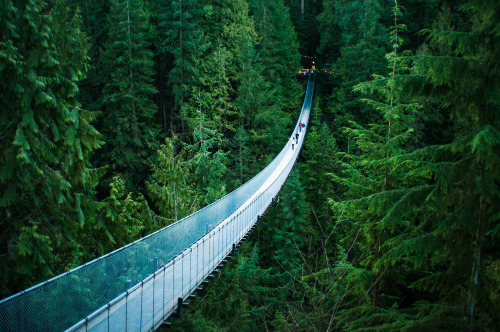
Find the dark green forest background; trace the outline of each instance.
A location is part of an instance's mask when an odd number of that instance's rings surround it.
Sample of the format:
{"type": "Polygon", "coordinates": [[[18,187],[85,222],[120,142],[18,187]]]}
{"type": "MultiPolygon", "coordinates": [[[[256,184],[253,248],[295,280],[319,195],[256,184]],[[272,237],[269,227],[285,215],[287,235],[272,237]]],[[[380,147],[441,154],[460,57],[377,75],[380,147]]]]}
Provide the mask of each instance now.
{"type": "Polygon", "coordinates": [[[279,197],[235,258],[173,323],[172,330],[199,331],[216,330],[239,331],[268,330],[291,331],[364,330],[493,330],[500,325],[500,155],[500,6],[493,0],[5,0],[0,2],[0,293],[2,298],[82,264],[178,220],[239,187],[269,163],[286,142],[300,109],[306,82],[296,79],[297,70],[317,66],[315,98],[306,141],[299,159],[279,197]]]}

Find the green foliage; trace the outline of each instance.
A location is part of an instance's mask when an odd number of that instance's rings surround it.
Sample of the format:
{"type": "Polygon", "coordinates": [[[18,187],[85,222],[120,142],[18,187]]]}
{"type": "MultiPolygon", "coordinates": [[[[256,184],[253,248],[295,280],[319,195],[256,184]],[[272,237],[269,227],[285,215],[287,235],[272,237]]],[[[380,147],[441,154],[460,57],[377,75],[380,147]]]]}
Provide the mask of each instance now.
{"type": "Polygon", "coordinates": [[[187,160],[185,149],[181,149],[178,153],[175,144],[175,139],[166,138],[165,143],[158,151],[158,165],[154,165],[152,178],[148,181],[147,186],[149,196],[153,198],[161,215],[171,223],[175,222],[195,211],[198,205],[189,181],[191,173],[191,165],[187,160]]]}
{"type": "Polygon", "coordinates": [[[101,146],[100,134],[89,123],[95,119],[95,114],[82,110],[75,97],[78,88],[76,83],[84,78],[88,62],[86,37],[80,32],[81,20],[78,12],[71,13],[62,0],[55,7],[42,1],[2,2],[1,14],[0,61],[1,91],[0,112],[0,202],[2,231],[0,241],[5,244],[1,252],[5,262],[1,268],[3,295],[20,290],[35,281],[61,271],[72,264],[73,259],[79,255],[80,232],[96,214],[96,203],[93,192],[104,170],[91,168],[89,160],[94,150],[101,146]]]}
{"type": "Polygon", "coordinates": [[[161,42],[161,50],[160,57],[166,62],[170,60],[172,62],[167,64],[169,71],[167,75],[167,80],[173,99],[173,104],[171,107],[171,128],[174,130],[181,130],[184,138],[186,128],[185,127],[184,119],[180,119],[182,128],[177,128],[179,119],[184,102],[190,97],[190,86],[197,83],[197,65],[200,59],[204,54],[204,50],[206,43],[202,30],[204,9],[201,1],[185,0],[180,0],[172,1],[168,0],[166,1],[159,1],[160,5],[159,24],[158,31],[161,42]]]}
{"type": "Polygon", "coordinates": [[[325,123],[321,123],[322,113],[319,107],[319,102],[315,101],[313,108],[309,126],[307,129],[307,137],[301,155],[304,159],[300,165],[303,176],[304,190],[307,197],[307,201],[311,204],[315,217],[319,221],[323,223],[329,223],[330,208],[328,203],[330,199],[337,197],[337,189],[332,182],[324,180],[328,173],[337,173],[339,169],[337,155],[337,146],[336,141],[331,131],[325,123]]]}
{"type": "Polygon", "coordinates": [[[198,300],[193,301],[188,310],[184,311],[181,319],[173,324],[172,329],[179,331],[204,330],[252,331],[268,328],[267,318],[273,315],[276,305],[280,302],[279,295],[284,290],[273,288],[275,277],[269,269],[265,269],[259,266],[259,245],[250,243],[244,245],[239,249],[238,253],[221,272],[203,291],[198,300]],[[196,321],[196,326],[192,325],[196,321]]]}
{"type": "Polygon", "coordinates": [[[89,48],[88,52],[89,60],[89,67],[85,78],[78,82],[79,91],[78,89],[77,99],[81,103],[83,108],[93,111],[98,111],[101,107],[101,95],[103,87],[103,65],[102,58],[104,51],[103,46],[107,39],[108,33],[108,29],[107,18],[109,14],[110,1],[100,1],[100,2],[84,0],[78,0],[76,1],[71,1],[71,6],[80,9],[82,17],[82,31],[88,36],[89,48]]]}
{"type": "Polygon", "coordinates": [[[320,30],[318,24],[317,17],[322,8],[323,0],[302,0],[298,1],[292,0],[289,1],[283,0],[282,1],[289,9],[291,19],[299,41],[299,50],[302,55],[313,56],[316,54],[316,50],[319,45],[319,40],[320,30]]]}
{"type": "Polygon", "coordinates": [[[134,200],[131,193],[126,193],[125,183],[119,176],[115,176],[110,186],[110,195],[100,202],[99,207],[99,213],[95,221],[86,228],[86,237],[83,244],[89,251],[86,258],[88,259],[102,255],[127,244],[139,238],[143,230],[151,230],[153,223],[153,217],[149,212],[149,208],[143,196],[140,194],[138,199],[134,200]]]}
{"type": "MultiPolygon", "coordinates": [[[[394,69],[389,77],[376,76],[372,81],[357,85],[355,89],[380,96],[382,100],[365,100],[382,114],[382,121],[365,128],[355,124],[346,131],[356,142],[356,155],[346,155],[349,160],[341,175],[332,175],[333,179],[345,188],[345,199],[333,204],[334,211],[347,231],[343,241],[345,246],[355,243],[354,249],[359,257],[357,266],[370,276],[371,281],[358,291],[349,293],[355,298],[352,305],[338,312],[337,327],[352,330],[361,328],[384,329],[449,329],[462,327],[487,329],[495,325],[488,293],[490,285],[482,271],[486,268],[481,259],[485,259],[487,268],[496,259],[495,246],[484,242],[488,229],[494,235],[498,212],[488,204],[498,205],[499,192],[495,182],[498,176],[498,168],[489,162],[498,159],[498,119],[489,111],[498,107],[498,98],[483,95],[483,89],[490,89],[486,82],[496,81],[491,65],[496,57],[494,49],[486,47],[493,35],[486,20],[482,20],[497,10],[492,7],[483,8],[474,2],[470,2],[471,18],[476,24],[471,27],[472,31],[454,32],[449,20],[450,12],[445,7],[433,30],[428,30],[430,45],[424,47],[415,59],[413,66],[397,56],[399,32],[402,26],[396,21],[391,37],[394,51],[387,57],[394,69]],[[414,101],[427,100],[448,109],[454,122],[454,137],[452,142],[417,149],[411,146],[413,115],[421,110],[413,101],[407,102],[409,89],[414,101]],[[481,319],[476,322],[475,315],[480,315],[481,319]],[[481,40],[483,34],[491,37],[481,40]]],[[[344,284],[357,275],[348,272],[344,284]]],[[[395,7],[395,18],[400,12],[395,7]]]]}
{"type": "Polygon", "coordinates": [[[99,164],[108,164],[113,172],[119,172],[130,188],[138,189],[146,177],[154,152],[157,148],[158,127],[155,120],[157,108],[152,99],[153,95],[157,92],[153,85],[153,53],[149,50],[151,26],[149,20],[149,14],[140,0],[117,0],[111,2],[108,20],[108,38],[104,46],[102,77],[103,83],[102,108],[103,116],[98,129],[103,133],[106,144],[98,159],[99,164]]]}
{"type": "MultiPolygon", "coordinates": [[[[249,3],[250,12],[255,23],[255,30],[259,37],[259,41],[256,46],[259,53],[262,64],[261,73],[270,84],[269,89],[274,88],[276,96],[274,97],[278,102],[278,106],[287,113],[297,108],[301,101],[302,90],[298,82],[291,77],[301,68],[300,61],[300,55],[298,51],[298,42],[288,9],[282,1],[251,0],[249,3]]],[[[279,118],[283,115],[279,115],[274,118],[279,118]]]]}
{"type": "Polygon", "coordinates": [[[189,122],[191,128],[193,128],[193,137],[194,143],[187,147],[190,156],[189,165],[193,168],[192,180],[195,185],[195,189],[200,198],[201,206],[209,205],[226,194],[226,187],[224,177],[226,170],[225,162],[226,158],[226,154],[219,148],[222,138],[220,134],[214,129],[204,113],[202,98],[200,93],[196,96],[199,101],[199,108],[196,110],[197,116],[189,122]]]}
{"type": "MultiPolygon", "coordinates": [[[[317,17],[323,32],[320,50],[325,58],[326,62],[332,63],[332,74],[330,78],[332,86],[332,92],[325,109],[334,130],[339,132],[341,127],[348,126],[349,121],[354,121],[362,125],[376,121],[379,115],[357,101],[364,95],[352,90],[353,86],[361,82],[369,80],[373,74],[385,75],[387,71],[383,57],[389,49],[389,41],[386,34],[386,29],[383,23],[384,8],[381,1],[332,1],[325,1],[324,6],[325,10],[317,17]]],[[[348,137],[340,136],[339,141],[343,147],[348,137]]]]}

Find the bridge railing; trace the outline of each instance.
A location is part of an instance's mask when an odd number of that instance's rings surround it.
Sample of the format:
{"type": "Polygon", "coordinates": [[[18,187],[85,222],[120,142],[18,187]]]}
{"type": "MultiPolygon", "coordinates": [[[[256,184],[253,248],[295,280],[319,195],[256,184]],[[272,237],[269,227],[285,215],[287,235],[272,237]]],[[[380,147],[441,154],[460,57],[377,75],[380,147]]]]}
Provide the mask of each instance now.
{"type": "MultiPolygon", "coordinates": [[[[57,331],[68,329],[100,331],[140,331],[153,329],[176,307],[178,298],[183,298],[192,291],[246,233],[256,221],[258,216],[266,209],[285,181],[298,155],[299,145],[293,157],[268,188],[248,202],[282,162],[290,147],[289,141],[279,154],[266,168],[245,184],[214,203],[175,223],[115,251],[0,302],[0,331],[57,331]]],[[[309,81],[306,95],[296,131],[305,111],[309,112],[312,96],[313,82],[309,81]]]]}

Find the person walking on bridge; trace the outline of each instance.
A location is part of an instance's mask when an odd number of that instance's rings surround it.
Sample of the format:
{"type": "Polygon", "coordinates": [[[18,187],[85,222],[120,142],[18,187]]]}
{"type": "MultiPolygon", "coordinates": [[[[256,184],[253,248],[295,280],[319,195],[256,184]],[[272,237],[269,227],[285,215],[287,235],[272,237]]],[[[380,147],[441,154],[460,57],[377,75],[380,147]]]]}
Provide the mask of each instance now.
{"type": "Polygon", "coordinates": [[[299,132],[297,131],[295,136],[296,138],[296,144],[298,144],[299,132]]]}
{"type": "Polygon", "coordinates": [[[291,138],[291,145],[293,151],[294,149],[294,145],[295,141],[293,135],[291,138]]]}

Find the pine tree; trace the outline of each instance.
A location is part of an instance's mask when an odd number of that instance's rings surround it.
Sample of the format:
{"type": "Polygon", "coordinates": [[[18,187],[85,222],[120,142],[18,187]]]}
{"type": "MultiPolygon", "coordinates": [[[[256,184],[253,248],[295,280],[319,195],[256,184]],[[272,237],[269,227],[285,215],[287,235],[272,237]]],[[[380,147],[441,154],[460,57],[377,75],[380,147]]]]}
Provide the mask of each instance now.
{"type": "Polygon", "coordinates": [[[89,123],[95,119],[95,114],[81,109],[75,97],[78,90],[77,82],[83,79],[88,65],[86,37],[80,32],[81,20],[78,12],[71,13],[63,0],[54,5],[49,5],[44,1],[33,0],[19,2],[3,1],[0,10],[2,34],[0,38],[0,69],[1,83],[0,144],[2,153],[0,159],[0,199],[2,231],[0,240],[5,244],[2,254],[5,263],[1,267],[3,295],[19,290],[72,266],[74,259],[80,255],[79,237],[83,228],[97,214],[94,190],[104,170],[91,168],[89,160],[93,152],[101,146],[100,135],[89,123]]]}
{"type": "Polygon", "coordinates": [[[194,94],[199,107],[192,112],[196,112],[196,117],[189,120],[189,126],[192,130],[193,144],[186,146],[190,157],[189,162],[193,170],[191,181],[194,183],[197,193],[200,197],[201,206],[205,206],[210,204],[226,194],[226,187],[224,177],[226,170],[225,162],[227,157],[225,152],[221,149],[222,135],[213,127],[217,127],[207,117],[205,113],[205,101],[206,95],[201,90],[194,94]]]}
{"type": "Polygon", "coordinates": [[[113,250],[128,244],[141,237],[143,231],[152,230],[154,222],[153,217],[149,212],[149,208],[143,196],[140,194],[138,198],[134,200],[132,193],[126,193],[125,183],[119,176],[115,176],[112,183],[109,185],[110,189],[109,196],[99,203],[99,213],[93,222],[88,224],[85,230],[85,235],[83,236],[82,245],[87,249],[86,260],[103,255],[113,250]]]}
{"type": "Polygon", "coordinates": [[[424,202],[420,199],[429,194],[428,178],[420,154],[412,155],[412,148],[407,144],[413,132],[411,127],[413,115],[419,108],[418,104],[406,101],[403,87],[408,78],[409,68],[407,62],[400,52],[402,43],[400,32],[406,27],[399,23],[400,10],[397,5],[393,8],[394,22],[390,37],[394,50],[387,55],[389,76],[374,75],[373,80],[358,84],[355,89],[365,94],[377,96],[377,100],[368,98],[363,100],[379,114],[382,121],[364,127],[354,122],[345,132],[355,141],[357,154],[345,154],[342,176],[332,174],[333,179],[344,188],[345,199],[333,205],[335,216],[347,232],[342,241],[345,251],[353,247],[354,255],[358,256],[353,267],[342,267],[342,261],[336,268],[344,270],[342,277],[335,276],[334,282],[337,289],[346,292],[353,283],[357,283],[357,287],[350,291],[345,301],[352,304],[340,310],[335,318],[339,328],[351,330],[363,327],[370,327],[399,329],[408,324],[411,316],[404,310],[397,310],[397,305],[393,306],[402,294],[411,292],[410,287],[415,271],[408,272],[409,262],[404,252],[398,263],[405,268],[398,268],[394,253],[400,245],[412,237],[417,238],[421,235],[420,215],[424,202]]]}
{"type": "Polygon", "coordinates": [[[246,4],[234,9],[238,14],[238,24],[234,24],[229,30],[230,39],[239,40],[236,51],[238,70],[237,78],[238,84],[236,103],[239,114],[239,125],[246,129],[250,134],[250,144],[252,160],[248,161],[246,165],[242,165],[250,175],[245,181],[251,178],[257,171],[262,169],[269,161],[268,156],[278,152],[287,138],[285,132],[287,123],[285,114],[281,110],[281,106],[276,103],[278,89],[270,82],[266,81],[264,74],[264,66],[256,49],[258,40],[253,21],[248,15],[248,8],[246,4]]]}
{"type": "Polygon", "coordinates": [[[485,329],[498,324],[495,312],[498,308],[493,302],[489,277],[485,272],[498,261],[498,246],[493,244],[498,237],[498,211],[500,191],[498,187],[499,169],[500,119],[498,115],[499,106],[497,60],[499,56],[499,9],[493,1],[473,1],[465,2],[462,8],[471,23],[461,31],[455,30],[451,11],[445,7],[432,28],[425,30],[429,39],[429,48],[424,48],[415,61],[415,71],[424,77],[413,94],[417,98],[428,98],[449,109],[456,128],[453,143],[440,146],[440,154],[436,156],[436,185],[431,200],[442,225],[452,225],[456,231],[438,230],[448,252],[452,253],[449,270],[432,280],[425,280],[418,284],[421,289],[431,291],[437,287],[442,291],[443,278],[454,275],[453,284],[466,286],[455,291],[448,301],[461,305],[460,314],[467,318],[467,327],[471,330],[478,328],[485,329]],[[444,206],[448,209],[437,209],[444,206]]]}
{"type": "Polygon", "coordinates": [[[203,9],[201,1],[196,0],[177,0],[175,1],[161,1],[159,20],[159,35],[162,41],[162,54],[159,56],[174,60],[169,65],[168,82],[173,98],[173,104],[170,108],[171,113],[170,117],[171,125],[175,132],[182,131],[182,138],[186,134],[185,121],[181,116],[181,112],[184,102],[189,99],[190,91],[189,86],[195,84],[196,66],[196,60],[203,56],[203,40],[205,37],[202,33],[201,26],[203,22],[203,9]],[[179,118],[181,121],[174,121],[179,118]]]}
{"type": "Polygon", "coordinates": [[[108,29],[107,18],[109,14],[109,1],[104,1],[79,0],[73,2],[72,6],[81,10],[83,22],[82,27],[82,31],[88,36],[88,40],[90,45],[88,53],[89,59],[89,68],[85,79],[81,80],[78,85],[79,89],[77,97],[84,108],[93,111],[99,111],[101,106],[101,102],[103,86],[103,63],[102,59],[104,50],[103,46],[107,39],[108,33],[108,29]]]}
{"type": "MultiPolygon", "coordinates": [[[[255,22],[255,31],[259,37],[259,41],[256,48],[260,55],[260,60],[262,63],[262,74],[267,82],[271,83],[275,90],[275,98],[277,106],[282,110],[286,112],[294,111],[301,100],[302,90],[294,75],[301,68],[297,37],[290,16],[289,11],[282,1],[251,0],[249,3],[250,12],[255,22]]],[[[278,115],[276,118],[282,117],[278,115]]]]}
{"type": "MultiPolygon", "coordinates": [[[[326,110],[330,118],[336,120],[331,124],[335,131],[339,130],[342,126],[347,126],[349,121],[354,121],[363,125],[377,121],[377,114],[368,107],[356,102],[361,95],[352,91],[352,87],[361,82],[369,80],[373,74],[385,75],[387,71],[385,67],[384,56],[388,51],[389,42],[382,21],[383,7],[378,0],[361,0],[349,2],[329,1],[325,3],[325,11],[318,17],[319,23],[323,27],[321,52],[325,55],[339,56],[335,58],[327,58],[326,61],[332,63],[332,78],[333,91],[326,110]],[[340,41],[331,41],[332,36],[339,36],[340,41]],[[338,47],[330,47],[331,43],[338,47]]],[[[346,143],[348,137],[340,137],[339,140],[342,146],[346,143]]]]}
{"type": "Polygon", "coordinates": [[[158,165],[154,165],[152,178],[148,181],[147,186],[149,196],[153,198],[160,213],[165,218],[171,223],[175,222],[190,214],[195,211],[198,206],[196,197],[194,197],[193,191],[190,187],[190,181],[191,165],[187,160],[185,149],[178,150],[175,145],[175,138],[166,138],[165,143],[158,151],[158,165]]]}
{"type": "Polygon", "coordinates": [[[104,87],[102,101],[102,107],[103,117],[100,125],[106,144],[98,160],[100,164],[110,164],[112,172],[119,172],[130,188],[138,189],[144,180],[153,156],[157,146],[158,127],[155,118],[157,108],[151,97],[157,92],[153,85],[153,54],[148,48],[150,44],[149,34],[152,29],[149,22],[149,13],[145,11],[142,0],[112,0],[110,7],[110,14],[108,18],[109,31],[103,58],[103,79],[104,87]]]}
{"type": "Polygon", "coordinates": [[[300,165],[303,176],[303,181],[308,202],[312,205],[316,218],[323,223],[329,223],[329,212],[330,208],[328,204],[329,200],[333,198],[338,198],[337,190],[331,181],[323,181],[328,173],[337,173],[339,169],[337,157],[338,151],[335,139],[332,134],[326,123],[321,123],[322,116],[322,112],[319,106],[320,101],[315,101],[314,104],[307,133],[307,138],[304,144],[304,149],[300,152],[304,159],[300,165]]]}
{"type": "MultiPolygon", "coordinates": [[[[486,82],[495,82],[494,60],[498,49],[487,47],[496,40],[493,27],[499,24],[493,18],[499,9],[472,1],[467,4],[472,25],[462,32],[453,31],[449,11],[444,9],[432,30],[428,30],[430,46],[425,46],[415,59],[412,71],[415,75],[398,75],[398,69],[405,69],[406,63],[393,53],[389,55],[394,68],[387,80],[380,76],[371,82],[357,86],[364,92],[379,92],[384,96],[385,104],[375,100],[367,101],[383,113],[384,124],[373,125],[371,130],[360,128],[348,131],[356,137],[360,154],[351,156],[345,170],[348,180],[336,178],[349,189],[345,194],[353,198],[333,205],[343,223],[349,228],[348,241],[357,240],[356,251],[361,257],[359,267],[364,275],[364,285],[359,292],[353,306],[339,312],[338,323],[344,329],[351,330],[369,326],[380,329],[428,329],[477,328],[487,329],[496,325],[492,299],[496,295],[487,295],[492,288],[488,276],[481,271],[490,269],[498,260],[492,240],[498,235],[498,207],[499,192],[495,182],[498,177],[498,130],[498,120],[493,110],[498,107],[498,97],[485,90],[499,88],[486,82]],[[402,98],[411,87],[413,100],[428,100],[448,109],[454,122],[454,137],[452,142],[415,149],[408,142],[411,124],[412,103],[404,105],[402,98]]],[[[396,21],[392,36],[395,52],[399,47],[397,41],[400,26],[396,21]]],[[[359,275],[359,271],[353,274],[347,273],[345,283],[359,275]]],[[[396,4],[395,13],[400,13],[396,4]]]]}

